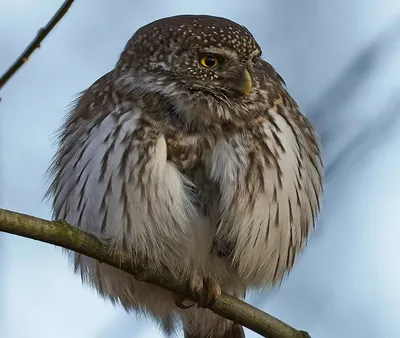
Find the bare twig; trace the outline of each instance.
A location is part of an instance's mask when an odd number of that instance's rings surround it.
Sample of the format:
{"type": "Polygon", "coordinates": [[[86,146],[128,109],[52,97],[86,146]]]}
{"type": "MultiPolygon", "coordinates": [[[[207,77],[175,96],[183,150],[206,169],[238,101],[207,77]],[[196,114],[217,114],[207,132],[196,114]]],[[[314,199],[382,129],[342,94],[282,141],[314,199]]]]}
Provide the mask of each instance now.
{"type": "Polygon", "coordinates": [[[38,32],[36,36],[24,51],[5,73],[3,75],[0,79],[0,89],[4,86],[13,75],[21,68],[23,64],[27,62],[31,54],[38,48],[40,48],[40,44],[44,39],[68,11],[74,1],[75,0],[66,0],[50,20],[45,27],[41,28],[38,32]]]}
{"type": "MultiPolygon", "coordinates": [[[[6,210],[0,208],[0,231],[33,239],[63,247],[93,258],[101,262],[118,268],[132,275],[137,279],[145,282],[152,283],[182,295],[193,301],[198,302],[198,297],[190,292],[186,285],[182,285],[167,272],[157,275],[150,271],[146,271],[144,267],[135,266],[126,253],[113,252],[108,245],[100,241],[92,235],[79,230],[63,221],[50,221],[6,210]]],[[[225,293],[222,293],[210,310],[217,314],[242,325],[262,335],[271,338],[301,338],[310,337],[307,332],[297,330],[274,317],[252,306],[225,293]]]]}

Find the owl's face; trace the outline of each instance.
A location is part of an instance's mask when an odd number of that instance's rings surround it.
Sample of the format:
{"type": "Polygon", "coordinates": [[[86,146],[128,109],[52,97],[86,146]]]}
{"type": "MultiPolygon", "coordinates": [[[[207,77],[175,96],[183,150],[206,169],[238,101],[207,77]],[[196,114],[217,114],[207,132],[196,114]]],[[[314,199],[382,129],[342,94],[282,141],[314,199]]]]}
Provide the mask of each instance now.
{"type": "Polygon", "coordinates": [[[250,94],[254,86],[254,75],[261,53],[261,49],[249,31],[244,27],[227,19],[208,16],[191,16],[187,15],[161,19],[139,29],[125,47],[117,66],[125,82],[131,82],[135,87],[139,87],[145,92],[156,92],[173,98],[187,96],[196,105],[196,100],[202,101],[207,100],[215,102],[219,100],[223,102],[242,99],[250,94]]]}

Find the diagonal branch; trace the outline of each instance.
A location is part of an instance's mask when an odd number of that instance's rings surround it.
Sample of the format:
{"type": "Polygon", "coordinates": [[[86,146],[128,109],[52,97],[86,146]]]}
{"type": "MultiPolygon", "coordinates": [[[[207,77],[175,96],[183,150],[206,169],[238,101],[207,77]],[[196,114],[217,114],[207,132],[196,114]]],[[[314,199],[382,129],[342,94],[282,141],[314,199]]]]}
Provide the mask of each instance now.
{"type": "MultiPolygon", "coordinates": [[[[186,285],[182,285],[167,272],[159,275],[146,271],[145,267],[135,266],[127,254],[115,252],[106,244],[100,241],[94,236],[78,229],[68,224],[64,221],[50,221],[6,210],[0,208],[0,231],[25,237],[56,245],[91,257],[101,262],[118,268],[132,275],[137,279],[145,282],[152,283],[176,293],[185,295],[188,299],[196,302],[200,301],[196,295],[191,293],[186,285]]],[[[210,310],[217,314],[242,325],[262,335],[271,338],[301,338],[310,337],[307,332],[297,330],[274,317],[250,305],[223,292],[210,310]]]]}
{"type": "Polygon", "coordinates": [[[2,76],[0,79],[0,89],[4,86],[13,75],[21,68],[23,64],[27,62],[31,54],[38,48],[40,48],[41,43],[50,32],[57,24],[67,12],[71,6],[74,0],[66,0],[50,20],[45,27],[41,28],[38,32],[36,36],[18,58],[2,76]]]}

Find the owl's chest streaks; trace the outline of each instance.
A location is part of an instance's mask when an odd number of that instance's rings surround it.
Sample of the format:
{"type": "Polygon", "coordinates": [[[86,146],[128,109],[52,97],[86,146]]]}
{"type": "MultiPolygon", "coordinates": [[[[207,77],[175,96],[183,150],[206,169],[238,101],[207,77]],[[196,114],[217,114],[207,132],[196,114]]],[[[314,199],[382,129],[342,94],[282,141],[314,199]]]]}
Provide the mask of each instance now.
{"type": "Polygon", "coordinates": [[[210,180],[206,172],[206,162],[212,151],[213,137],[209,137],[199,134],[187,134],[175,131],[166,132],[165,136],[167,145],[167,160],[172,162],[179,170],[183,174],[193,183],[192,192],[195,198],[195,204],[198,212],[210,218],[212,222],[216,221],[217,206],[219,197],[219,189],[218,184],[210,180]]]}
{"type": "MultiPolygon", "coordinates": [[[[218,180],[211,180],[209,175],[208,168],[215,145],[221,140],[228,142],[237,152],[248,157],[242,161],[246,162],[248,167],[243,169],[246,173],[246,185],[249,190],[249,203],[254,203],[253,198],[260,192],[265,190],[264,181],[264,165],[273,166],[279,170],[275,157],[270,148],[265,144],[265,136],[259,123],[239,127],[231,124],[224,126],[217,127],[215,126],[207,132],[187,133],[174,128],[164,130],[164,134],[167,146],[167,160],[173,163],[190,181],[194,183],[194,191],[199,203],[198,208],[206,215],[218,219],[216,206],[220,195],[220,189],[218,180]]],[[[230,163],[220,164],[221,168],[230,163]]]]}
{"type": "Polygon", "coordinates": [[[167,160],[173,163],[183,172],[199,166],[202,162],[204,154],[209,150],[209,145],[208,147],[207,142],[196,135],[185,135],[181,133],[171,133],[166,133],[165,137],[167,146],[167,160]]]}

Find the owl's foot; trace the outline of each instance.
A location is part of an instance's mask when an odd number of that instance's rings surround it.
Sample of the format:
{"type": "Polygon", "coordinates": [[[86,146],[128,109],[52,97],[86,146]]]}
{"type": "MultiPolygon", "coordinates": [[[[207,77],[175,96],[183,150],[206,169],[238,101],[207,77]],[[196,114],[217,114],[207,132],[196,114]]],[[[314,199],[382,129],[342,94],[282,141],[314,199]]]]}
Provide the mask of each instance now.
{"type": "Polygon", "coordinates": [[[197,275],[190,280],[190,287],[192,292],[196,293],[199,297],[199,301],[198,303],[200,307],[207,308],[211,307],[215,302],[217,298],[221,295],[221,289],[220,285],[215,278],[209,277],[202,278],[201,276],[197,275]]]}

